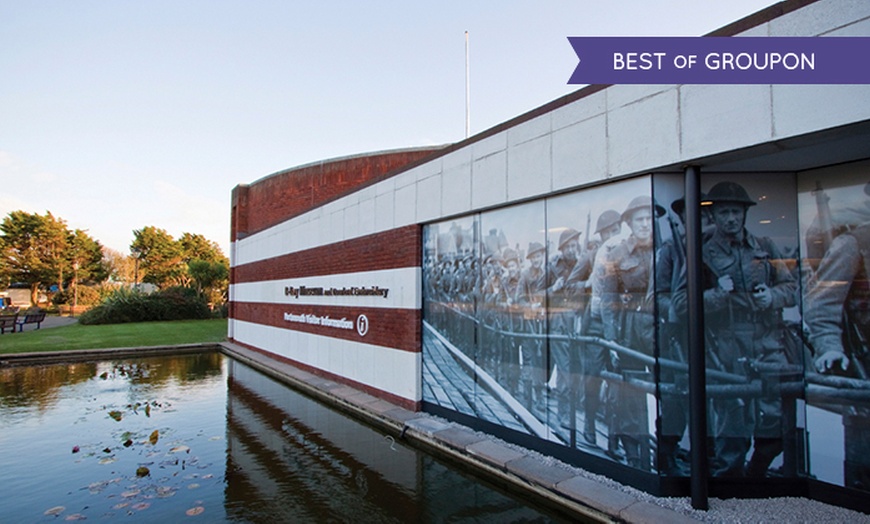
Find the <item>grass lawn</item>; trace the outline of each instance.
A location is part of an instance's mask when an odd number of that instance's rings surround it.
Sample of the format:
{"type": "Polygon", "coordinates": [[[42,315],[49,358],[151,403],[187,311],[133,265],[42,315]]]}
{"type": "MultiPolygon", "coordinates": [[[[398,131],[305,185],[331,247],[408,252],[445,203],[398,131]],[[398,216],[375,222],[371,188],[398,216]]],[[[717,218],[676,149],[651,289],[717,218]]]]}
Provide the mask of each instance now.
{"type": "Polygon", "coordinates": [[[138,347],[183,344],[219,342],[225,339],[227,331],[227,319],[212,319],[210,320],[196,320],[132,323],[88,326],[77,324],[66,326],[25,331],[21,333],[0,335],[0,355],[16,353],[128,347],[138,347]]]}

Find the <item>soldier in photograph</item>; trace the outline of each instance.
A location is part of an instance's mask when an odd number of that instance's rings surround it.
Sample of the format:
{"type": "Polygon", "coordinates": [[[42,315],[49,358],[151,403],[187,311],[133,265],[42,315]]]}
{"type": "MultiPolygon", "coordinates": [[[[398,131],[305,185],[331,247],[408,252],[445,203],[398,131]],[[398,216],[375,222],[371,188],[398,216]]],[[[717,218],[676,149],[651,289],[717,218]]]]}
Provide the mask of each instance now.
{"type": "MultiPolygon", "coordinates": [[[[688,364],[685,303],[679,306],[679,299],[675,300],[677,291],[685,287],[686,272],[685,199],[681,197],[670,204],[673,215],[668,215],[671,236],[657,249],[655,269],[656,297],[659,319],[659,345],[661,357],[668,360],[688,364]],[[674,214],[680,222],[673,219],[674,214]]],[[[671,394],[662,393],[661,400],[660,436],[658,442],[659,470],[667,475],[682,476],[687,474],[677,459],[680,454],[679,443],[687,427],[688,419],[688,375],[663,366],[661,370],[661,381],[677,390],[671,394]]],[[[701,207],[701,229],[706,230],[713,224],[708,205],[701,207]]],[[[701,194],[701,201],[705,201],[707,195],[701,194]]]]}
{"type": "Polygon", "coordinates": [[[495,298],[497,312],[498,324],[502,329],[499,336],[497,345],[498,351],[496,358],[498,363],[497,372],[497,381],[515,396],[519,396],[519,379],[520,375],[519,358],[520,339],[510,334],[523,331],[523,316],[517,302],[517,298],[520,293],[521,264],[519,254],[511,248],[506,248],[502,253],[503,274],[500,280],[500,289],[495,298]]]}
{"type": "MultiPolygon", "coordinates": [[[[631,232],[630,236],[609,252],[605,260],[605,276],[602,284],[601,313],[604,330],[604,338],[648,355],[653,355],[654,343],[653,256],[653,216],[654,206],[650,196],[642,195],[633,199],[620,216],[631,232]]],[[[618,414],[612,422],[611,432],[621,443],[625,453],[626,461],[630,466],[646,470],[650,469],[650,455],[648,421],[645,392],[627,383],[621,383],[618,389],[618,414]]],[[[650,379],[645,364],[636,358],[614,355],[614,369],[627,378],[650,379]]],[[[656,205],[656,213],[665,211],[656,205]]]]}
{"type": "MultiPolygon", "coordinates": [[[[809,332],[809,340],[814,356],[813,366],[818,373],[846,376],[854,379],[869,380],[870,359],[870,265],[870,209],[864,209],[863,217],[853,213],[852,222],[864,222],[839,228],[838,235],[831,239],[815,274],[810,281],[806,297],[804,319],[809,332]]],[[[853,404],[842,409],[845,444],[845,486],[866,490],[870,487],[870,406],[853,404]]],[[[832,224],[844,222],[828,216],[822,222],[832,224]]],[[[864,188],[864,193],[870,197],[870,182],[864,188]]]]}
{"type": "MultiPolygon", "coordinates": [[[[518,301],[523,310],[525,333],[544,335],[546,331],[546,291],[552,283],[550,274],[545,267],[545,248],[540,242],[530,242],[526,257],[530,265],[521,274],[518,301]]],[[[521,346],[522,363],[521,376],[521,396],[526,406],[540,419],[544,418],[546,397],[544,393],[546,381],[545,349],[546,345],[543,337],[525,338],[521,346]]]]}
{"type": "Polygon", "coordinates": [[[500,321],[498,302],[502,289],[503,270],[502,257],[499,252],[488,252],[484,257],[480,274],[478,309],[478,317],[480,321],[478,352],[478,364],[491,374],[497,367],[499,355],[498,350],[499,337],[497,334],[502,328],[500,321]]]}
{"type": "MultiPolygon", "coordinates": [[[[706,199],[712,203],[713,232],[703,242],[702,250],[705,278],[704,305],[708,366],[729,373],[745,375],[751,362],[781,365],[788,364],[784,342],[783,308],[795,305],[797,284],[774,243],[768,238],[755,236],[745,228],[747,210],[756,204],[741,185],[733,182],[721,182],[711,188],[706,199]]],[[[765,374],[766,390],[759,398],[714,397],[711,401],[712,420],[711,425],[716,452],[710,471],[717,476],[764,476],[772,462],[783,450],[782,398],[774,388],[777,376],[765,374]],[[746,457],[750,449],[750,438],[755,447],[747,465],[746,457]]]]}
{"type": "MultiPolygon", "coordinates": [[[[597,219],[595,233],[599,236],[600,244],[587,244],[589,248],[587,255],[592,264],[586,290],[588,294],[588,301],[581,326],[581,334],[600,338],[604,333],[600,308],[602,283],[606,272],[604,260],[609,251],[615,246],[613,242],[621,232],[622,219],[618,211],[606,210],[597,219]]],[[[599,344],[585,343],[581,349],[581,355],[583,371],[583,393],[584,427],[583,435],[586,442],[591,445],[597,445],[596,430],[596,419],[601,408],[602,386],[601,373],[605,368],[609,352],[599,344]]],[[[608,446],[608,453],[613,458],[617,458],[618,443],[613,439],[608,446]]]]}
{"type": "MultiPolygon", "coordinates": [[[[574,334],[578,312],[583,313],[581,300],[585,293],[585,287],[591,268],[587,252],[581,252],[579,239],[582,233],[570,227],[560,234],[558,249],[559,253],[552,259],[548,269],[555,281],[548,289],[549,334],[567,336],[574,334]]],[[[549,344],[556,371],[556,381],[555,396],[557,407],[557,422],[560,427],[567,429],[573,429],[574,406],[572,400],[573,391],[576,386],[575,376],[579,368],[579,357],[576,341],[553,339],[549,344]]]]}

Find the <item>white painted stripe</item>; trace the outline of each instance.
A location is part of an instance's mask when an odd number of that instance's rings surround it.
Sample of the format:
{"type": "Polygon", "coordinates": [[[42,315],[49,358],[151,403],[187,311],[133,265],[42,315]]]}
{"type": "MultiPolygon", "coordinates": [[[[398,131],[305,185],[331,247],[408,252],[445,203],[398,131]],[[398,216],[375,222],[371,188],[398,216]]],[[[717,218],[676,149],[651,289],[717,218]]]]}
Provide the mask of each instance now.
{"type": "Polygon", "coordinates": [[[234,301],[241,302],[286,304],[295,305],[318,305],[407,309],[419,309],[421,305],[422,273],[419,267],[393,269],[332,275],[234,284],[230,286],[230,295],[234,301]],[[295,294],[287,295],[284,291],[302,288],[300,287],[343,290],[353,288],[369,290],[373,287],[388,291],[386,296],[344,295],[333,296],[321,295],[295,296],[295,294]]]}
{"type": "Polygon", "coordinates": [[[301,363],[351,380],[410,401],[417,402],[422,399],[422,354],[339,339],[230,319],[235,340],[301,363]]]}

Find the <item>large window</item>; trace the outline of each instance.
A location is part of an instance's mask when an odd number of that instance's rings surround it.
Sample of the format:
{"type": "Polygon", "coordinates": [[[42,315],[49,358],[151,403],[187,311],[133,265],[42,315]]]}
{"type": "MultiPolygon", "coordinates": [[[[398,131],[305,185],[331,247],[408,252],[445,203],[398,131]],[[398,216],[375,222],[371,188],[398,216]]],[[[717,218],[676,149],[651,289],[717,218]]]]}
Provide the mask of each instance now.
{"type": "MultiPolygon", "coordinates": [[[[641,470],[674,477],[689,476],[687,305],[683,174],[654,174],[427,226],[424,233],[424,404],[470,416],[519,434],[641,470]]],[[[701,279],[703,303],[708,438],[705,442],[712,477],[809,477],[862,490],[870,487],[870,181],[870,162],[796,173],[702,174],[701,279]]]]}

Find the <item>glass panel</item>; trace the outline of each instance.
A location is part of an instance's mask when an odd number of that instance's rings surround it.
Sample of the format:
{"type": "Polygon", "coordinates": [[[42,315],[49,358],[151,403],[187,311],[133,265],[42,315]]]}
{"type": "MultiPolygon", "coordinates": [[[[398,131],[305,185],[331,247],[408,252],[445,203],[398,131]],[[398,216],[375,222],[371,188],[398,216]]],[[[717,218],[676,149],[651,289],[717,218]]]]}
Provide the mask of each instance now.
{"type": "Polygon", "coordinates": [[[481,232],[473,250],[466,248],[468,238],[476,238],[475,220],[471,217],[429,225],[424,230],[424,265],[423,399],[428,402],[553,442],[559,443],[649,471],[653,469],[656,406],[654,372],[655,357],[654,240],[661,208],[652,206],[650,177],[643,177],[476,215],[481,232]]]}
{"type": "Polygon", "coordinates": [[[651,471],[654,428],[654,416],[657,411],[653,373],[655,349],[654,294],[654,239],[657,208],[652,205],[650,179],[646,177],[594,189],[588,201],[593,204],[593,216],[598,215],[596,228],[601,244],[595,255],[588,320],[585,332],[590,336],[603,338],[608,344],[587,343],[586,382],[584,390],[585,412],[587,419],[597,419],[602,415],[606,438],[598,439],[597,430],[595,446],[604,448],[606,456],[643,470],[651,471]],[[599,398],[595,398],[600,378],[604,378],[599,398]]]}
{"type": "MultiPolygon", "coordinates": [[[[676,293],[685,289],[686,269],[684,178],[682,174],[659,174],[654,176],[654,194],[665,212],[658,221],[655,274],[660,380],[659,391],[660,395],[659,432],[657,443],[659,471],[666,476],[688,476],[690,472],[689,452],[690,448],[687,431],[689,411],[688,388],[687,320],[686,316],[685,295],[676,293]]],[[[702,227],[710,227],[709,207],[705,205],[702,209],[702,227]]]]}
{"type": "Polygon", "coordinates": [[[806,422],[809,438],[810,474],[815,478],[841,486],[865,490],[870,489],[870,361],[868,354],[870,330],[870,193],[870,163],[865,162],[800,173],[798,177],[798,196],[801,238],[804,256],[802,267],[806,284],[803,289],[804,317],[811,360],[806,367],[806,422]]]}
{"type": "Polygon", "coordinates": [[[481,331],[484,337],[482,352],[485,356],[483,368],[493,380],[492,394],[500,401],[500,410],[492,410],[491,421],[545,438],[551,437],[545,423],[547,418],[546,307],[546,292],[549,276],[546,270],[546,259],[544,201],[539,201],[481,214],[482,235],[481,250],[487,270],[482,295],[486,317],[481,331]]]}
{"type": "Polygon", "coordinates": [[[702,175],[702,187],[710,204],[713,225],[703,238],[705,338],[708,361],[709,428],[714,449],[710,469],[713,476],[741,476],[794,475],[797,469],[797,398],[801,388],[802,361],[799,337],[800,316],[797,301],[799,289],[796,262],[798,240],[794,176],[772,174],[702,175]]]}
{"type": "MultiPolygon", "coordinates": [[[[547,241],[549,256],[550,285],[547,291],[549,338],[548,367],[550,374],[551,399],[549,424],[562,441],[573,447],[577,445],[578,436],[577,429],[584,429],[584,419],[578,420],[577,415],[582,399],[583,374],[583,344],[576,338],[581,332],[583,317],[588,305],[591,289],[587,286],[592,273],[595,245],[589,240],[593,232],[592,213],[588,205],[591,196],[588,191],[572,193],[547,200],[547,241]]],[[[590,442],[595,442],[594,425],[590,428],[590,442]]]]}
{"type": "Polygon", "coordinates": [[[479,275],[477,245],[477,223],[474,216],[426,226],[424,230],[424,262],[423,266],[424,294],[423,364],[424,368],[423,400],[471,416],[477,415],[474,405],[474,362],[478,359],[477,350],[476,300],[479,292],[479,275]]]}

